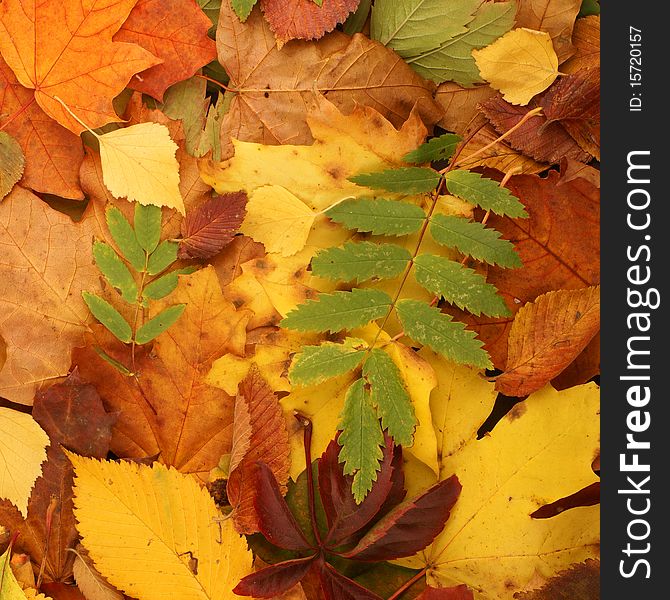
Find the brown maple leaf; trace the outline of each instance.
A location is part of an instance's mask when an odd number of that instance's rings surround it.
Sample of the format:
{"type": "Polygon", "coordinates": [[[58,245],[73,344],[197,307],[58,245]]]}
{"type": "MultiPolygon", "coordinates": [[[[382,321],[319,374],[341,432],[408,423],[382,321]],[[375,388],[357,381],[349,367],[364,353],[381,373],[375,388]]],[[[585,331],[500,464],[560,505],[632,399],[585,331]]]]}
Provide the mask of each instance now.
{"type": "Polygon", "coordinates": [[[64,0],[4,0],[0,5],[0,52],[22,86],[35,90],[35,99],[46,114],[74,133],[80,134],[85,128],[69,114],[59,100],[63,101],[75,114],[91,128],[96,128],[118,119],[111,102],[126,86],[132,75],[159,63],[159,59],[137,45],[112,42],[112,36],[126,19],[137,0],[115,0],[100,8],[95,1],[64,0]]]}
{"type": "Polygon", "coordinates": [[[439,85],[435,97],[436,101],[444,109],[444,114],[437,124],[442,128],[460,135],[464,133],[479,111],[478,104],[497,94],[496,90],[487,85],[483,85],[465,88],[453,82],[446,82],[439,85]]]}
{"type": "Polygon", "coordinates": [[[216,47],[214,41],[206,35],[212,23],[194,0],[138,0],[125,23],[114,36],[113,41],[133,43],[146,49],[163,62],[137,74],[130,80],[130,87],[138,91],[148,94],[162,102],[165,90],[173,84],[191,77],[198,69],[216,58],[216,47]]]}

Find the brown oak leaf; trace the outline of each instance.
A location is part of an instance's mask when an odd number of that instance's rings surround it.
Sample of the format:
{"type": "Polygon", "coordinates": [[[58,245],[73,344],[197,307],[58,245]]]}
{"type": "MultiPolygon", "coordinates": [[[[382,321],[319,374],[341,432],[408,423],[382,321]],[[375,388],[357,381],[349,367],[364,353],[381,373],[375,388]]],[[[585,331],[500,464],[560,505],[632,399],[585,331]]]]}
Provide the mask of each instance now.
{"type": "Polygon", "coordinates": [[[138,0],[126,21],[112,39],[117,42],[124,42],[136,44],[144,48],[164,62],[156,65],[135,75],[130,82],[130,87],[153,97],[162,102],[164,93],[168,87],[193,75],[200,68],[216,58],[216,43],[206,35],[212,23],[194,0],[138,0]]]}

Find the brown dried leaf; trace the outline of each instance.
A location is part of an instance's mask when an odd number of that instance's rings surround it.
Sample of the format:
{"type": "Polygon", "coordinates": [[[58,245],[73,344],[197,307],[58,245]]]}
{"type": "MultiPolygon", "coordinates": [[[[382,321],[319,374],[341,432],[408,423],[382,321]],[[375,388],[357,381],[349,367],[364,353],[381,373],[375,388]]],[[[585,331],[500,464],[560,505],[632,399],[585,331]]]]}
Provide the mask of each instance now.
{"type": "Polygon", "coordinates": [[[587,17],[578,19],[575,24],[572,41],[575,48],[575,54],[565,63],[561,67],[562,73],[573,73],[583,68],[600,67],[600,15],[592,15],[587,17]]]}
{"type": "Polygon", "coordinates": [[[357,8],[361,0],[323,0],[320,7],[312,0],[261,0],[261,7],[266,19],[275,35],[280,47],[289,40],[296,39],[310,40],[320,38],[326,33],[333,30],[337,24],[344,22],[349,14],[357,8]]]}
{"type": "Polygon", "coordinates": [[[519,600],[600,600],[600,561],[589,559],[582,563],[579,563],[551,578],[541,587],[532,591],[520,592],[516,593],[514,597],[519,600]]]}
{"type": "Polygon", "coordinates": [[[553,387],[560,391],[576,385],[584,384],[600,373],[600,335],[598,333],[572,363],[556,377],[551,382],[553,387]]]}
{"type": "Polygon", "coordinates": [[[444,115],[437,124],[448,131],[463,134],[479,111],[478,104],[497,94],[496,90],[487,85],[482,85],[469,88],[464,88],[453,82],[445,82],[438,87],[435,98],[437,102],[444,110],[444,115]]]}
{"type": "Polygon", "coordinates": [[[474,600],[474,593],[465,585],[458,585],[458,586],[446,588],[436,588],[429,586],[415,599],[417,600],[474,600]]]}
{"type": "Polygon", "coordinates": [[[247,196],[245,192],[234,192],[210,198],[200,205],[193,211],[189,212],[182,222],[182,238],[179,243],[178,257],[184,259],[208,259],[213,257],[221,251],[227,244],[231,242],[242,222],[246,213],[247,196]]]}
{"type": "Polygon", "coordinates": [[[211,262],[215,269],[222,287],[226,286],[242,274],[242,265],[251,260],[264,257],[265,253],[263,245],[244,235],[240,235],[235,237],[220,253],[215,256],[211,262]]]}
{"type": "Polygon", "coordinates": [[[77,544],[77,552],[73,567],[73,574],[77,585],[87,600],[124,600],[124,595],[115,588],[111,586],[95,568],[90,558],[81,544],[77,544]]]}
{"type": "Polygon", "coordinates": [[[600,287],[596,286],[573,290],[560,290],[546,293],[520,309],[516,315],[509,334],[507,365],[505,372],[496,379],[496,390],[508,396],[526,396],[539,389],[561,372],[581,353],[600,328],[600,287]]]}
{"type": "Polygon", "coordinates": [[[405,121],[416,104],[420,116],[427,125],[432,125],[442,116],[442,110],[431,97],[436,85],[421,78],[394,52],[360,34],[351,37],[339,32],[333,32],[317,42],[296,41],[277,50],[274,36],[259,10],[254,10],[245,24],[241,23],[227,2],[223,2],[217,32],[217,45],[219,61],[230,77],[229,87],[236,91],[221,124],[222,160],[234,154],[230,138],[267,144],[310,144],[313,139],[306,122],[307,111],[317,105],[316,92],[321,92],[342,111],[351,112],[357,104],[373,107],[399,128],[405,121]]]}

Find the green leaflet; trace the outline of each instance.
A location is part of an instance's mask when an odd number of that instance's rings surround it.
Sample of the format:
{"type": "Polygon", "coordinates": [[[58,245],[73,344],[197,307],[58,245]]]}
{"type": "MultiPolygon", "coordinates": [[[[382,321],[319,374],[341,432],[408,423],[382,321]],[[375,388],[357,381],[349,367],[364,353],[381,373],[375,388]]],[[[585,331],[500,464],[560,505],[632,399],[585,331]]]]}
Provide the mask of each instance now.
{"type": "Polygon", "coordinates": [[[320,251],[311,261],[312,273],[319,277],[342,281],[364,281],[375,277],[381,279],[393,278],[401,274],[411,259],[411,253],[404,248],[393,244],[377,244],[370,242],[348,242],[341,248],[331,248],[320,251]]]}
{"type": "Polygon", "coordinates": [[[132,330],[130,326],[119,312],[115,309],[105,300],[93,294],[86,292],[82,292],[82,296],[89,309],[96,319],[123,343],[129,343],[132,338],[132,330]]]}
{"type": "Polygon", "coordinates": [[[231,6],[238,17],[240,21],[245,22],[252,10],[257,1],[258,0],[230,0],[231,6]]]}
{"type": "Polygon", "coordinates": [[[444,160],[450,158],[461,141],[461,137],[452,133],[447,133],[435,138],[433,138],[415,150],[410,152],[403,157],[403,161],[416,164],[421,164],[438,160],[444,160]]]}
{"type": "Polygon", "coordinates": [[[483,343],[475,337],[475,333],[466,329],[463,323],[455,321],[448,315],[441,313],[438,308],[434,308],[423,302],[410,299],[402,299],[395,306],[405,333],[415,341],[424,345],[441,354],[454,362],[489,369],[493,367],[488,354],[482,349],[483,343]]]}
{"type": "Polygon", "coordinates": [[[457,248],[459,252],[489,264],[509,268],[521,267],[522,263],[512,243],[507,240],[501,239],[501,233],[494,229],[487,228],[481,223],[462,217],[438,214],[431,217],[430,232],[435,241],[445,246],[457,248]]]}
{"type": "Polygon", "coordinates": [[[175,290],[178,284],[178,275],[190,274],[196,271],[197,267],[187,267],[182,269],[178,269],[164,275],[148,284],[145,288],[142,295],[144,299],[157,300],[165,297],[175,290]]]}
{"type": "Polygon", "coordinates": [[[165,240],[157,246],[154,252],[150,255],[148,263],[147,270],[150,275],[155,275],[161,272],[177,260],[178,244],[179,243],[165,240]]]}
{"type": "Polygon", "coordinates": [[[136,303],[138,290],[137,285],[130,271],[116,253],[110,246],[103,242],[96,241],[93,245],[93,255],[96,263],[99,269],[110,284],[119,290],[124,300],[129,303],[136,303]]]}
{"type": "Polygon", "coordinates": [[[411,399],[404,385],[400,371],[390,356],[380,349],[375,347],[364,364],[363,375],[370,385],[371,395],[371,400],[382,420],[382,428],[387,430],[397,443],[406,446],[412,446],[414,430],[417,424],[411,399]]]}
{"type": "Polygon", "coordinates": [[[343,32],[351,36],[362,31],[364,27],[371,9],[372,0],[361,0],[361,1],[356,11],[349,16],[343,25],[343,32]]]}
{"type": "Polygon", "coordinates": [[[513,0],[509,2],[487,2],[481,5],[474,18],[469,24],[466,32],[456,36],[435,48],[406,59],[409,64],[421,75],[438,83],[446,81],[453,81],[463,86],[470,86],[476,83],[482,82],[477,66],[471,53],[473,49],[480,49],[492,43],[498,38],[512,28],[516,13],[516,4],[513,0]]]}
{"type": "Polygon", "coordinates": [[[138,330],[135,336],[135,340],[137,344],[145,344],[151,341],[177,321],[183,312],[186,306],[185,304],[180,304],[169,307],[142,325],[138,330]]]}
{"type": "Polygon", "coordinates": [[[107,209],[106,214],[106,221],[113,239],[122,254],[136,271],[141,272],[145,271],[146,254],[138,241],[134,230],[125,217],[118,208],[112,206],[107,209]]]}
{"type": "Polygon", "coordinates": [[[365,354],[365,342],[352,338],[347,338],[343,344],[338,344],[326,342],[319,346],[305,346],[294,358],[289,373],[290,382],[294,385],[315,385],[348,372],[359,366],[365,354]]]}
{"type": "Polygon", "coordinates": [[[424,254],[414,258],[416,280],[425,288],[432,293],[440,295],[453,304],[478,316],[482,313],[491,317],[509,316],[510,312],[504,301],[497,293],[495,286],[488,284],[483,276],[457,262],[439,256],[424,254]]]}
{"type": "Polygon", "coordinates": [[[429,168],[413,167],[404,167],[406,168],[391,169],[379,172],[373,173],[360,174],[349,178],[350,181],[358,185],[374,189],[380,189],[392,192],[407,194],[414,194],[428,192],[434,189],[440,181],[441,175],[434,170],[429,168]]]}
{"type": "Polygon", "coordinates": [[[94,346],[93,348],[96,353],[104,360],[110,364],[125,376],[133,376],[133,373],[124,365],[112,357],[107,354],[103,349],[98,346],[94,346]]]}
{"type": "Polygon", "coordinates": [[[467,31],[465,25],[470,22],[481,0],[462,0],[458,1],[432,0],[376,0],[372,13],[370,37],[395,50],[402,57],[414,56],[437,47],[452,37],[467,31]]]}
{"type": "Polygon", "coordinates": [[[4,131],[0,131],[0,200],[7,196],[14,186],[21,178],[23,174],[25,165],[25,159],[22,148],[14,138],[4,131]]]}
{"type": "Polygon", "coordinates": [[[496,181],[485,178],[478,174],[467,170],[454,170],[446,174],[446,186],[450,193],[472,204],[479,206],[485,210],[490,210],[499,215],[505,215],[515,218],[527,218],[528,216],[522,203],[506,188],[500,187],[496,181]]]}
{"type": "Polygon", "coordinates": [[[341,432],[339,442],[342,447],[339,456],[340,462],[344,462],[344,474],[353,475],[352,490],[356,503],[360,504],[370,490],[377,477],[377,472],[382,455],[381,447],[384,443],[383,433],[362,379],[358,379],[349,387],[345,399],[344,407],[338,428],[341,432]]]}
{"type": "Polygon", "coordinates": [[[391,307],[392,302],[390,297],[382,291],[373,289],[356,289],[350,292],[340,291],[329,294],[321,293],[317,300],[310,300],[294,309],[281,322],[279,326],[300,331],[336,332],[361,326],[385,315],[391,307]]]}
{"type": "Polygon", "coordinates": [[[341,202],[329,209],[325,214],[332,220],[343,225],[349,229],[354,229],[379,235],[404,235],[419,231],[426,217],[424,211],[418,206],[395,200],[379,199],[353,199],[341,202]]]}
{"type": "Polygon", "coordinates": [[[150,253],[154,251],[160,239],[160,235],[162,214],[161,208],[153,205],[142,205],[136,202],[134,216],[134,223],[136,236],[140,245],[146,252],[150,253]]]}

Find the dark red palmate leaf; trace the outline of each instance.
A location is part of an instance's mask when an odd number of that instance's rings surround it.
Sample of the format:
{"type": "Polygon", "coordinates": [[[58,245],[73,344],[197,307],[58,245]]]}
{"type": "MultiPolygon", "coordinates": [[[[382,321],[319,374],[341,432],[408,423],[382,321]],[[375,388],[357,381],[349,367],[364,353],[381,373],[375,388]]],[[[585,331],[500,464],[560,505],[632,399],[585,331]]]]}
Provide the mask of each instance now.
{"type": "Polygon", "coordinates": [[[179,243],[178,257],[184,259],[207,259],[216,255],[231,241],[238,230],[246,214],[247,194],[242,191],[212,197],[194,210],[188,213],[182,224],[182,238],[179,243]]]}
{"type": "Polygon", "coordinates": [[[330,564],[323,562],[320,566],[319,574],[323,591],[327,600],[384,600],[376,594],[336,571],[330,564]]]}
{"type": "Polygon", "coordinates": [[[445,588],[436,588],[428,586],[415,600],[474,600],[474,594],[465,584],[453,587],[445,588]]]}
{"type": "Polygon", "coordinates": [[[250,596],[256,598],[273,598],[289,590],[303,578],[313,566],[315,559],[314,555],[309,557],[285,561],[264,568],[243,578],[233,590],[235,594],[242,596],[250,596]]]}
{"type": "Polygon", "coordinates": [[[354,548],[342,555],[347,558],[363,561],[378,561],[391,560],[412,555],[429,545],[443,529],[453,506],[458,498],[462,487],[455,475],[448,479],[438,482],[421,495],[394,508],[366,534],[354,548]]]}

